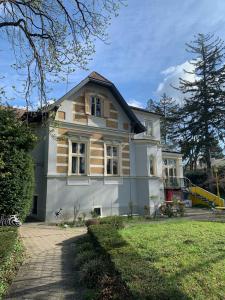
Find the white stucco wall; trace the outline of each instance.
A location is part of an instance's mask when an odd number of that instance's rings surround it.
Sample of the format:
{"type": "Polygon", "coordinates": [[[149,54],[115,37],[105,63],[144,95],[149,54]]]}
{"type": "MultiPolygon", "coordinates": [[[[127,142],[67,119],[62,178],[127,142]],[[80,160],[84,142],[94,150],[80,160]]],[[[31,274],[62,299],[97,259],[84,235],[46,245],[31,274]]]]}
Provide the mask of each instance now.
{"type": "Polygon", "coordinates": [[[113,215],[121,215],[129,213],[129,202],[132,202],[133,206],[133,212],[138,214],[138,204],[136,194],[136,183],[135,179],[121,178],[117,183],[112,181],[108,178],[105,179],[101,178],[87,178],[82,180],[84,180],[83,184],[76,183],[76,185],[68,185],[67,178],[48,178],[47,191],[47,200],[46,217],[48,221],[55,221],[55,212],[61,208],[64,216],[67,219],[73,219],[73,214],[74,204],[77,208],[80,207],[80,213],[84,212],[89,218],[91,210],[95,207],[100,207],[102,210],[102,216],[113,215]]]}
{"type": "Polygon", "coordinates": [[[48,127],[42,126],[34,126],[34,128],[33,129],[38,139],[38,141],[35,147],[31,153],[32,156],[34,161],[35,185],[34,195],[38,197],[37,206],[37,217],[42,220],[46,219],[45,218],[46,206],[46,177],[48,165],[48,127]]]}

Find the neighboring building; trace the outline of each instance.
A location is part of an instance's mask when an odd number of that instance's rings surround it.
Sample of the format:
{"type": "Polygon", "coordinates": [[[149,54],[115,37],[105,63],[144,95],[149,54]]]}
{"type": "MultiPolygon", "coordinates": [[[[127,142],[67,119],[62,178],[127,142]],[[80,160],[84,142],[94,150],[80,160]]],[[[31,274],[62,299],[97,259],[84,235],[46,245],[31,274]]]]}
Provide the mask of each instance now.
{"type": "Polygon", "coordinates": [[[162,146],[160,140],[160,115],[138,108],[129,106],[123,98],[113,83],[94,71],[79,84],[51,106],[47,111],[29,114],[29,120],[40,138],[39,143],[32,153],[35,161],[36,187],[33,212],[39,219],[50,221],[55,220],[55,212],[61,208],[65,218],[73,218],[75,208],[89,216],[93,210],[101,216],[129,214],[131,206],[134,214],[144,214],[144,206],[150,206],[152,213],[155,206],[165,200],[164,181],[167,189],[180,188],[165,181],[165,177],[183,177],[182,166],[182,158],[180,154],[173,152],[162,151],[162,146]]]}

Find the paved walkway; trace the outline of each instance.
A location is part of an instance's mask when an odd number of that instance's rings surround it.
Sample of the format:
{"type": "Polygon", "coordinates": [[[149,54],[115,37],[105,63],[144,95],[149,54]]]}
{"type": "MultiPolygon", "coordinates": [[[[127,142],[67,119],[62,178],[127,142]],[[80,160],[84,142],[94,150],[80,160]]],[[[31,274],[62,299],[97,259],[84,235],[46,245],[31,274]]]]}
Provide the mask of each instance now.
{"type": "Polygon", "coordinates": [[[50,226],[40,223],[31,223],[25,224],[20,228],[20,233],[27,251],[26,259],[13,282],[8,295],[5,299],[40,299],[59,300],[64,299],[68,300],[77,299],[75,300],[81,299],[80,292],[74,288],[76,277],[76,272],[73,268],[74,250],[76,237],[82,235],[87,231],[83,228],[77,228],[73,229],[69,228],[65,229],[61,229],[55,226],[50,226]]]}

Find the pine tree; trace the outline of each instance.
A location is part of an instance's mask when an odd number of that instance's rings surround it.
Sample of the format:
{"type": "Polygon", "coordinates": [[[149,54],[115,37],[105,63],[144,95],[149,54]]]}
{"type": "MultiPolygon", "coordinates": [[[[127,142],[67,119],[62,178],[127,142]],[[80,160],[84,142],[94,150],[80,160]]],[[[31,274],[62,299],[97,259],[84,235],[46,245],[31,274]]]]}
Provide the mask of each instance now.
{"type": "Polygon", "coordinates": [[[194,68],[193,72],[184,71],[195,76],[195,81],[190,81],[180,78],[180,90],[185,95],[184,100],[184,105],[180,111],[180,120],[183,124],[182,128],[179,129],[179,134],[183,137],[185,137],[184,144],[189,144],[189,149],[192,142],[195,160],[200,154],[203,155],[205,161],[208,169],[211,169],[211,156],[212,148],[215,147],[215,142],[224,141],[225,127],[225,83],[224,44],[222,40],[211,35],[198,34],[193,42],[187,45],[187,51],[191,53],[195,56],[190,62],[194,68]]]}
{"type": "Polygon", "coordinates": [[[174,127],[176,124],[176,115],[178,108],[178,107],[175,100],[164,93],[158,102],[152,100],[152,99],[148,100],[147,105],[147,109],[150,111],[158,113],[163,115],[163,117],[161,120],[161,136],[162,142],[166,144],[170,144],[174,142],[174,127]]]}

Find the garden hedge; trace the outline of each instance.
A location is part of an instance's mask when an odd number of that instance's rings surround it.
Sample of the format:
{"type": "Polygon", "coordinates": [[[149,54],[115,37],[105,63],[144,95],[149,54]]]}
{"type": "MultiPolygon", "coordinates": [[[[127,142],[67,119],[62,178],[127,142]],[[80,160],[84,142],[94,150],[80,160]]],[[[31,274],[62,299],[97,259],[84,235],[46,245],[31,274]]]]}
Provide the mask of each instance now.
{"type": "Polygon", "coordinates": [[[2,229],[0,226],[0,300],[7,291],[8,287],[16,273],[18,268],[22,262],[23,258],[23,247],[18,237],[18,233],[17,228],[2,227],[2,229]]]}
{"type": "Polygon", "coordinates": [[[34,170],[32,158],[29,153],[35,145],[36,138],[27,125],[17,118],[16,112],[12,109],[0,109],[0,215],[9,215],[18,214],[22,222],[29,213],[31,208],[34,184],[34,170]]]}
{"type": "MultiPolygon", "coordinates": [[[[124,245],[124,240],[119,236],[117,228],[118,222],[115,223],[115,219],[110,217],[111,218],[106,218],[105,223],[109,222],[109,224],[92,225],[88,227],[88,232],[92,246],[92,250],[96,252],[91,254],[90,258],[81,268],[81,273],[85,275],[84,280],[85,282],[89,281],[90,277],[97,278],[97,281],[94,280],[95,285],[91,288],[98,287],[95,291],[98,295],[97,297],[93,297],[93,296],[89,299],[104,300],[132,300],[133,297],[119,273],[115,267],[114,263],[111,259],[110,250],[115,249],[124,245]]],[[[80,257],[77,257],[77,261],[78,261],[80,257]]],[[[119,226],[122,226],[121,222],[119,226]]]]}

